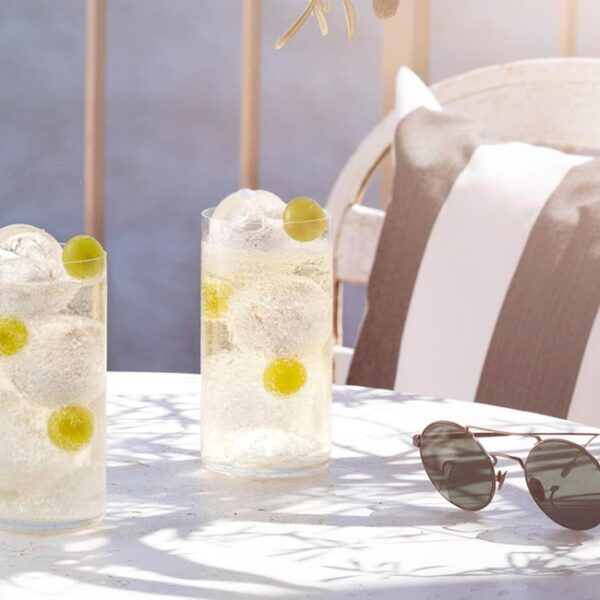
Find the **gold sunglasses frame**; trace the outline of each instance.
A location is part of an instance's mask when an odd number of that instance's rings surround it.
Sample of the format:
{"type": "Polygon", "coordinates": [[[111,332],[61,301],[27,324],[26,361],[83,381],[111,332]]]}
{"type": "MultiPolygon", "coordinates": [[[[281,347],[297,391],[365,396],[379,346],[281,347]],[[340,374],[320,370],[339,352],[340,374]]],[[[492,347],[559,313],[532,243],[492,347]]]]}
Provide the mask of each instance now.
{"type": "Polygon", "coordinates": [[[434,424],[450,425],[461,429],[468,434],[481,450],[489,462],[491,475],[492,489],[488,500],[481,506],[475,509],[465,508],[454,503],[443,495],[430,477],[420,452],[421,461],[428,477],[435,489],[450,503],[464,510],[475,512],[489,506],[497,491],[501,491],[509,471],[496,470],[499,457],[511,460],[519,464],[524,473],[528,490],[533,499],[545,515],[559,525],[564,526],[546,513],[529,487],[527,480],[527,459],[532,450],[543,442],[560,442],[572,446],[585,454],[592,462],[600,473],[600,463],[585,447],[600,435],[600,432],[512,432],[487,428],[479,426],[469,425],[464,426],[452,421],[439,420],[431,423],[424,428],[422,433],[414,435],[412,439],[413,446],[421,450],[421,441],[423,433],[434,424]],[[534,438],[536,441],[534,445],[529,451],[526,459],[502,452],[490,452],[479,442],[479,438],[503,437],[514,436],[534,438]],[[561,438],[553,437],[545,437],[558,435],[565,437],[578,436],[590,437],[584,446],[575,443],[561,438]]]}

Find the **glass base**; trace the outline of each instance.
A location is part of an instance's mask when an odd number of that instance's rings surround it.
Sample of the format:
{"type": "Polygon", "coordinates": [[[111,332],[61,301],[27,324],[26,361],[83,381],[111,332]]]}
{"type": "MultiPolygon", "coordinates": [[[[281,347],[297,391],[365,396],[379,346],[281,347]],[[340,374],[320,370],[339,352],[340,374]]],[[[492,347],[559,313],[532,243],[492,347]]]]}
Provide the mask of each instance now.
{"type": "Polygon", "coordinates": [[[330,464],[330,456],[313,458],[310,462],[306,461],[282,465],[272,468],[263,468],[234,464],[229,461],[203,458],[203,466],[207,469],[214,472],[230,476],[250,478],[297,478],[309,476],[327,470],[330,464]]]}
{"type": "Polygon", "coordinates": [[[99,525],[102,521],[103,515],[97,517],[88,519],[65,521],[31,521],[21,520],[17,521],[0,519],[0,529],[8,531],[24,533],[49,533],[66,531],[79,529],[90,528],[99,525]]]}

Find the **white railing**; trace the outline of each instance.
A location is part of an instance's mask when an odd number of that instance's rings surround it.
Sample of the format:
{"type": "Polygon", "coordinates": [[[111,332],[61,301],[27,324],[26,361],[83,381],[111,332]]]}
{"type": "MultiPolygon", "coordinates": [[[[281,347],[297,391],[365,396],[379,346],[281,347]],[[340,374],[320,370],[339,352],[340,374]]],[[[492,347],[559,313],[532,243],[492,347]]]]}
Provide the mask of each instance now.
{"type": "MultiPolygon", "coordinates": [[[[86,80],[85,123],[85,163],[84,186],[85,226],[87,232],[102,240],[104,236],[104,137],[106,21],[107,0],[87,0],[86,80]]],[[[260,57],[262,0],[240,0],[242,17],[242,61],[240,123],[240,186],[255,188],[259,186],[260,161],[259,151],[260,129],[260,57]]],[[[395,73],[401,65],[408,65],[426,80],[429,62],[429,0],[402,0],[397,15],[383,24],[381,49],[383,114],[387,114],[394,102],[393,91],[395,73]]],[[[560,33],[559,52],[562,56],[576,56],[576,32],[577,0],[560,0],[559,29],[560,33]]],[[[384,171],[382,197],[386,198],[391,179],[389,165],[384,171]]]]}

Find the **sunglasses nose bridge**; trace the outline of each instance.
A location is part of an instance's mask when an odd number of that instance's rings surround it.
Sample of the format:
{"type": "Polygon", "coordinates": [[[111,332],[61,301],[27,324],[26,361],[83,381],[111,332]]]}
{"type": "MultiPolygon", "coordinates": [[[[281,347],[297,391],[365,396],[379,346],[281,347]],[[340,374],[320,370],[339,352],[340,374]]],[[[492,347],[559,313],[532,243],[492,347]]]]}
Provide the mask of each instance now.
{"type": "Polygon", "coordinates": [[[508,474],[508,471],[497,471],[495,477],[495,478],[497,485],[497,489],[499,492],[502,488],[508,474]]]}
{"type": "Polygon", "coordinates": [[[494,452],[489,454],[495,467],[498,457],[504,458],[518,463],[523,470],[525,470],[525,464],[521,458],[516,456],[500,452],[494,452]]]}

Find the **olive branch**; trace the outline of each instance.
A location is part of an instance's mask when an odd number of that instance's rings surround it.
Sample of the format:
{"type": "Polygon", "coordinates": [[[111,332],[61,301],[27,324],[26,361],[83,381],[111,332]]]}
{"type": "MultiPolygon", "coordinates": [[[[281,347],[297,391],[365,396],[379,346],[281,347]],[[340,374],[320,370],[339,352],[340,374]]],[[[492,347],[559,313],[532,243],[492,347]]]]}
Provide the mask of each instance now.
{"type": "MultiPolygon", "coordinates": [[[[285,33],[278,39],[275,45],[275,49],[280,49],[286,45],[298,32],[312,15],[316,18],[322,36],[327,34],[329,30],[326,15],[331,11],[333,4],[333,0],[309,0],[309,4],[306,8],[285,33]]],[[[388,18],[392,17],[396,14],[400,0],[372,0],[373,9],[375,14],[380,18],[388,18]]],[[[351,0],[342,0],[346,21],[347,34],[349,39],[353,37],[356,31],[356,14],[351,0]]]]}

